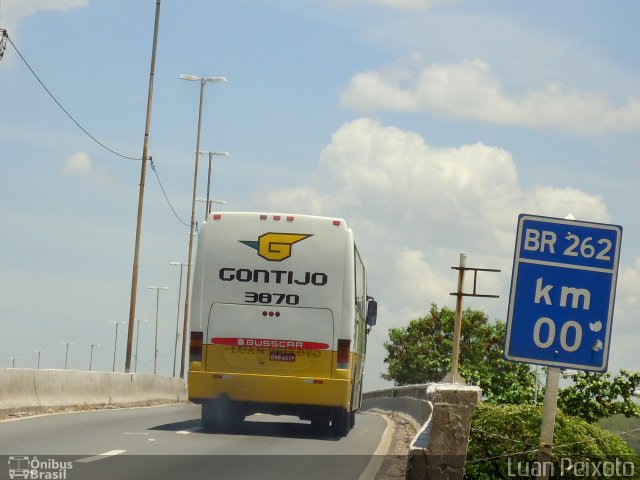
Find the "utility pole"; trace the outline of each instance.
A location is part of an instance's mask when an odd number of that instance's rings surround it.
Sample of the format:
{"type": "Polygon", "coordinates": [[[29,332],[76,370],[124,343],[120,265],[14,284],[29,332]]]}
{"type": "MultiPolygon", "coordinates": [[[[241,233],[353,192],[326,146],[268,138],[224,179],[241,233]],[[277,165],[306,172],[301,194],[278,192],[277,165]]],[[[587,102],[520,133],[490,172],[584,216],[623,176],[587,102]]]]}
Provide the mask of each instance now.
{"type": "Polygon", "coordinates": [[[20,359],[20,357],[9,357],[9,360],[13,361],[12,362],[12,367],[10,368],[15,368],[15,361],[20,359]]]}
{"type": "Polygon", "coordinates": [[[125,363],[125,372],[130,373],[132,348],[136,303],[139,265],[139,256],[144,195],[149,138],[153,93],[153,84],[155,72],[155,65],[161,0],[156,0],[156,6],[151,61],[149,80],[148,95],[141,167],[139,196],[137,214],[136,234],[135,243],[131,290],[127,343],[125,363]]]}
{"type": "Polygon", "coordinates": [[[501,272],[497,269],[489,269],[466,267],[467,253],[460,253],[459,263],[458,267],[451,268],[458,271],[458,284],[456,292],[451,293],[452,296],[456,296],[456,307],[453,336],[453,347],[451,365],[451,370],[444,378],[442,382],[465,385],[465,379],[458,372],[459,365],[460,345],[462,322],[463,297],[467,296],[472,297],[495,298],[500,298],[496,295],[477,294],[477,274],[479,271],[486,272],[501,272]],[[466,270],[474,272],[472,293],[464,293],[464,279],[466,270]]]}

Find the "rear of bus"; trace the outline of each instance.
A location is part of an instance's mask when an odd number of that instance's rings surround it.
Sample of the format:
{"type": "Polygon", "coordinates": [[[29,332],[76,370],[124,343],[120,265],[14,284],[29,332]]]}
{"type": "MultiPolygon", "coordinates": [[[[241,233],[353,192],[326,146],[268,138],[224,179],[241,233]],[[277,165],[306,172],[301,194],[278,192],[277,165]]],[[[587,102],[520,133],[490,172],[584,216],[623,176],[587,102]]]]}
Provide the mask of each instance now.
{"type": "Polygon", "coordinates": [[[363,316],[356,313],[353,233],[341,219],[297,215],[247,213],[219,213],[211,215],[199,232],[190,320],[191,332],[188,390],[190,400],[202,404],[202,419],[205,426],[212,429],[230,426],[257,412],[300,416],[320,428],[331,426],[335,434],[346,435],[352,425],[360,400],[352,398],[352,393],[361,391],[361,374],[366,336],[363,316]]]}

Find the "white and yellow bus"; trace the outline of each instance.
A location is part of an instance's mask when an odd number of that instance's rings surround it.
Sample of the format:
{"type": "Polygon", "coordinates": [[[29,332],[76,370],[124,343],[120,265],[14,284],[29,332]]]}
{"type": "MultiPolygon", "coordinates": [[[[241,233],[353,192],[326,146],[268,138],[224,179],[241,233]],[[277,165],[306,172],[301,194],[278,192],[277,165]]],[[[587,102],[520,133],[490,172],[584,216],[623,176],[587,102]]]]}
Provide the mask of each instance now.
{"type": "Polygon", "coordinates": [[[364,364],[368,331],[376,323],[377,303],[366,292],[365,268],[354,242],[353,233],[342,219],[301,215],[226,212],[211,214],[199,232],[190,319],[190,356],[188,382],[189,400],[202,404],[202,422],[207,429],[226,429],[238,424],[247,416],[256,413],[293,415],[309,421],[320,431],[330,428],[335,435],[346,436],[355,423],[355,412],[360,408],[364,364]]]}

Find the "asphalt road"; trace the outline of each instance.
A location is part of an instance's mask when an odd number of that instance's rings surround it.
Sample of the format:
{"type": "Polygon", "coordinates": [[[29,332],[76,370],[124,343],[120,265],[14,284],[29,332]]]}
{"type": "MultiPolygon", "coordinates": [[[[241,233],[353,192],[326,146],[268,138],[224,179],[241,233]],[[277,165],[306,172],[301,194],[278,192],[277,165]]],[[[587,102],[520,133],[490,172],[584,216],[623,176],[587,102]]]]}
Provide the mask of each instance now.
{"type": "Polygon", "coordinates": [[[303,479],[307,480],[344,479],[357,480],[371,471],[370,463],[388,425],[384,418],[372,413],[358,413],[355,428],[345,438],[314,434],[308,422],[302,422],[295,417],[256,415],[247,418],[240,429],[231,433],[212,433],[202,430],[199,407],[190,403],[157,407],[107,410],[50,415],[0,422],[0,479],[28,473],[24,469],[30,469],[28,478],[59,478],[72,480],[113,479],[260,479],[268,480],[303,479]]]}

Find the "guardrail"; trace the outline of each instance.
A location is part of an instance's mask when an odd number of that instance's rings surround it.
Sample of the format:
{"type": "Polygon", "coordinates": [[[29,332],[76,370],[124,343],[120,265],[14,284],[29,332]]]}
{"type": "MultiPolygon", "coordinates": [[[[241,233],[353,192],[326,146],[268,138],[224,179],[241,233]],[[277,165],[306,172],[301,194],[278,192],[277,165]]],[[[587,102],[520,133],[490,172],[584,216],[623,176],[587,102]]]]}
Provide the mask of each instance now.
{"type": "Polygon", "coordinates": [[[481,389],[477,387],[451,384],[426,384],[399,387],[364,393],[362,405],[363,409],[379,408],[383,410],[402,412],[412,417],[420,427],[410,446],[407,468],[406,478],[410,480],[425,479],[462,479],[464,475],[464,463],[466,456],[472,415],[475,405],[481,400],[481,389]]]}
{"type": "Polygon", "coordinates": [[[153,403],[187,401],[185,380],[146,374],[134,374],[61,370],[0,369],[0,417],[22,412],[35,412],[76,407],[113,406],[129,406],[153,403]]]}

